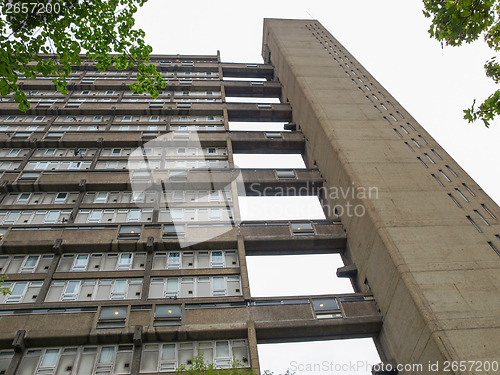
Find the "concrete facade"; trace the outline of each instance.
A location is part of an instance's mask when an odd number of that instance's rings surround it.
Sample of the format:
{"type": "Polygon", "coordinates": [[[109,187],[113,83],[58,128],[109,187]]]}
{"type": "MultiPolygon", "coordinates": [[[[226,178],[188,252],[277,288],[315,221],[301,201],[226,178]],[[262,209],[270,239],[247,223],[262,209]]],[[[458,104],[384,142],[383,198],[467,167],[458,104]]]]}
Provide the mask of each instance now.
{"type": "MultiPolygon", "coordinates": [[[[275,77],[283,85],[282,102],[290,103],[294,121],[306,139],[304,158],[310,167],[317,167],[323,176],[327,189],[353,189],[376,187],[379,194],[375,197],[340,197],[327,201],[330,207],[337,205],[339,210],[350,205],[362,205],[367,209],[365,215],[340,215],[348,237],[347,249],[343,256],[346,263],[354,265],[357,272],[354,282],[359,291],[372,291],[385,321],[376,342],[383,359],[393,363],[405,364],[441,362],[440,373],[446,361],[478,361],[482,363],[499,361],[500,327],[498,276],[500,268],[499,208],[439,145],[318,21],[265,19],[262,54],[266,62],[275,66],[275,77]]],[[[454,372],[459,374],[498,373],[491,369],[468,367],[454,372]]]]}

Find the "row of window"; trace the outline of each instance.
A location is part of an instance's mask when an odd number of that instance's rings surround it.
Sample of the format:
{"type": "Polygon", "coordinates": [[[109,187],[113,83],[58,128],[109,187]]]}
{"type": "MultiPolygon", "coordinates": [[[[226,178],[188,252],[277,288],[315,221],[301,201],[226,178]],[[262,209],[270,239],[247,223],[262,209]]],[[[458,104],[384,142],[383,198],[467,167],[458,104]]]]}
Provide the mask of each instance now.
{"type": "MultiPolygon", "coordinates": [[[[56,272],[116,271],[144,270],[146,259],[146,253],[81,253],[77,254],[63,254],[56,268],[56,272]]],[[[153,256],[152,269],[158,270],[218,268],[238,267],[238,259],[236,250],[200,250],[196,251],[185,251],[155,252],[153,256]]],[[[45,273],[53,261],[54,255],[47,254],[45,255],[0,255],[0,274],[33,273],[45,273]]]]}
{"type": "MultiPolygon", "coordinates": [[[[79,375],[131,374],[134,345],[114,345],[44,348],[30,348],[25,351],[15,375],[52,374],[79,375]]],[[[144,344],[142,348],[140,373],[172,372],[182,365],[190,368],[193,363],[193,358],[202,352],[205,363],[212,364],[217,368],[230,368],[233,361],[236,361],[245,367],[249,366],[248,356],[249,351],[247,339],[229,340],[171,343],[152,343],[144,344]]],[[[14,355],[14,351],[0,351],[0,373],[5,373],[14,355]]]]}
{"type": "MultiPolygon", "coordinates": [[[[94,115],[90,116],[80,115],[68,115],[66,116],[58,116],[55,118],[54,123],[63,122],[108,122],[111,116],[94,115]]],[[[123,116],[114,116],[113,121],[124,122],[153,122],[166,121],[169,116],[161,115],[139,116],[125,115],[123,116]]],[[[24,116],[12,115],[7,116],[0,116],[0,122],[41,122],[53,120],[53,116],[44,116],[40,115],[36,116],[22,115],[24,116]]],[[[172,122],[185,122],[224,121],[223,116],[211,115],[206,116],[170,116],[172,122]]]]}
{"type": "MultiPolygon", "coordinates": [[[[143,279],[86,279],[84,280],[52,280],[44,302],[98,301],[103,300],[141,299],[143,279]]],[[[157,278],[152,278],[149,288],[149,298],[191,298],[233,296],[241,296],[241,290],[240,275],[235,276],[212,276],[157,278]]],[[[0,303],[8,304],[19,303],[34,303],[39,294],[44,281],[17,281],[15,282],[4,282],[3,286],[9,288],[12,293],[5,295],[0,295],[0,303]]]]}
{"type": "MultiPolygon", "coordinates": [[[[152,222],[153,214],[153,209],[146,209],[81,209],[77,212],[74,223],[143,223],[152,222]]],[[[0,211],[0,224],[5,225],[44,224],[66,223],[72,214],[72,210],[35,210],[25,211],[14,210],[10,211],[0,211]]],[[[158,222],[187,221],[230,221],[233,217],[232,208],[173,208],[159,210],[158,222]]]]}
{"type": "MultiPolygon", "coordinates": [[[[223,147],[155,147],[153,148],[147,147],[142,149],[142,155],[155,156],[160,156],[164,155],[173,156],[223,156],[227,155],[227,148],[223,147]]],[[[85,148],[38,148],[33,151],[32,157],[65,157],[80,156],[93,157],[97,151],[96,148],[87,149],[85,148]]],[[[136,148],[103,148],[101,152],[100,156],[105,157],[111,157],[130,156],[136,148]]],[[[0,148],[0,157],[24,157],[28,155],[31,149],[26,148],[22,149],[18,148],[12,149],[4,148],[0,148]]]]}
{"type": "MultiPolygon", "coordinates": [[[[79,192],[65,192],[49,193],[36,192],[32,193],[8,193],[1,202],[2,205],[69,204],[75,203],[79,195],[79,192]]],[[[89,192],[85,193],[82,204],[132,203],[153,203],[158,200],[156,192],[137,192],[123,191],[121,192],[89,192]]],[[[216,190],[212,191],[208,190],[175,190],[165,192],[159,201],[165,203],[180,202],[230,202],[232,199],[230,190],[216,190]]]]}

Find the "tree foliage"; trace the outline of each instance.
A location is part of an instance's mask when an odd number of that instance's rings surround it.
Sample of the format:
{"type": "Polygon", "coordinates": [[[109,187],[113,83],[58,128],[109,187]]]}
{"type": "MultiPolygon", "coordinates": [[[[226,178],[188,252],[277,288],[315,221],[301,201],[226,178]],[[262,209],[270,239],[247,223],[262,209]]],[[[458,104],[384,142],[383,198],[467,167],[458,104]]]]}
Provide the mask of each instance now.
{"type": "Polygon", "coordinates": [[[73,65],[81,65],[81,54],[85,54],[88,59],[94,61],[99,72],[111,67],[121,70],[137,66],[137,81],[131,85],[131,90],[138,93],[148,92],[154,97],[158,97],[158,87],[164,88],[166,84],[154,65],[149,63],[149,55],[153,49],[144,42],[145,31],[134,29],[134,14],[147,0],[1,0],[0,25],[0,95],[5,96],[13,93],[20,110],[26,111],[30,106],[26,96],[18,84],[20,74],[27,78],[34,78],[38,75],[53,76],[53,81],[63,94],[67,94],[67,81],[73,65]]]}
{"type": "MultiPolygon", "coordinates": [[[[424,16],[433,19],[429,31],[430,35],[440,41],[442,45],[459,46],[465,43],[470,43],[482,36],[490,48],[496,52],[500,50],[500,0],[424,0],[424,16]]],[[[471,122],[481,119],[487,128],[490,122],[495,116],[500,114],[500,90],[497,90],[482,103],[477,108],[474,102],[471,108],[464,110],[464,118],[471,122]]],[[[500,81],[500,67],[495,55],[484,64],[486,75],[496,83],[500,81]]]]}
{"type": "Polygon", "coordinates": [[[9,288],[7,287],[2,286],[1,283],[5,281],[9,277],[6,275],[2,275],[4,276],[0,276],[0,293],[4,295],[12,294],[9,288]]]}
{"type": "MultiPolygon", "coordinates": [[[[241,362],[237,360],[232,360],[230,368],[224,369],[217,368],[211,363],[206,363],[204,357],[204,353],[200,350],[197,355],[192,359],[189,368],[185,365],[181,365],[176,371],[177,375],[258,375],[255,370],[243,366],[241,362]]],[[[267,370],[262,375],[274,375],[274,373],[267,370]]],[[[287,370],[283,375],[296,375],[288,370],[287,370]]]]}

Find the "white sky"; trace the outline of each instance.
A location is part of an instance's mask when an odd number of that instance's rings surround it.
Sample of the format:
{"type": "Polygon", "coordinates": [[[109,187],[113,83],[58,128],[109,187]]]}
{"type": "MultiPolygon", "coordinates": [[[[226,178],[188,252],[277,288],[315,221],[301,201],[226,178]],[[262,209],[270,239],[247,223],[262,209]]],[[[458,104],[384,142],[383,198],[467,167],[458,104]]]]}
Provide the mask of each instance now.
{"type": "MultiPolygon", "coordinates": [[[[481,123],[469,124],[463,119],[462,110],[470,106],[475,97],[480,102],[494,90],[495,84],[484,76],[483,63],[494,54],[481,42],[457,48],[447,47],[443,49],[437,41],[429,38],[427,31],[429,22],[422,14],[422,0],[361,0],[347,1],[331,0],[285,1],[281,0],[265,1],[258,0],[243,2],[233,1],[172,1],[150,0],[137,16],[137,26],[146,31],[146,42],[153,46],[154,53],[177,54],[215,54],[220,49],[223,62],[263,62],[260,56],[262,39],[263,18],[317,18],[333,35],[401,104],[448,152],[496,202],[500,202],[500,176],[497,165],[500,160],[500,120],[494,121],[488,130],[481,123]]],[[[370,340],[351,340],[332,343],[292,344],[277,346],[259,346],[261,368],[284,372],[289,366],[293,371],[295,363],[309,363],[363,361],[376,362],[372,349],[365,349],[370,340]]],[[[356,371],[297,371],[297,374],[370,374],[369,368],[365,367],[356,371]]],[[[250,268],[253,260],[249,258],[250,274],[265,274],[262,264],[256,269],[250,268]]],[[[284,275],[293,278],[299,271],[293,269],[291,260],[284,275]]],[[[264,295],[255,284],[254,295],[264,295]]],[[[303,269],[314,268],[299,261],[303,269]]],[[[331,263],[329,268],[334,272],[336,266],[331,263]]]]}

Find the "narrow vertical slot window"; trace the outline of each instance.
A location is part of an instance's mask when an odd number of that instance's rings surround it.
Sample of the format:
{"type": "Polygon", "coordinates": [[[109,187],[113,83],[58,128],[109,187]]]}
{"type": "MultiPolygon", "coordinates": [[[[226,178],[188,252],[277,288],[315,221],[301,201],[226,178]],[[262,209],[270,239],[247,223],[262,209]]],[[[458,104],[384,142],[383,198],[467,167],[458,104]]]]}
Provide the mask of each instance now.
{"type": "Polygon", "coordinates": [[[488,241],[488,243],[493,250],[494,250],[496,254],[500,256],[500,252],[496,246],[490,241],[488,241]]]}
{"type": "Polygon", "coordinates": [[[400,127],[408,136],[409,134],[409,133],[403,125],[400,125],[400,127]]]}
{"type": "Polygon", "coordinates": [[[373,101],[367,96],[366,95],[367,100],[371,103],[373,103],[373,101]]]}
{"type": "Polygon", "coordinates": [[[475,197],[477,195],[464,183],[462,183],[463,187],[471,194],[471,196],[475,197]]]}
{"type": "Polygon", "coordinates": [[[436,175],[432,174],[432,176],[435,180],[440,186],[444,187],[443,183],[442,183],[436,175]]]}
{"type": "Polygon", "coordinates": [[[411,145],[406,142],[404,142],[407,147],[413,152],[415,152],[414,149],[410,146],[411,145]]]}
{"type": "Polygon", "coordinates": [[[381,105],[384,110],[388,110],[386,106],[382,103],[381,104],[381,105]]]}
{"type": "Polygon", "coordinates": [[[479,211],[475,210],[474,211],[476,214],[486,226],[489,226],[490,225],[487,221],[481,214],[479,211]]]}
{"type": "Polygon", "coordinates": [[[428,143],[421,135],[417,136],[422,140],[423,143],[427,145],[428,143]]]}
{"type": "Polygon", "coordinates": [[[446,165],[447,168],[454,177],[458,177],[458,176],[455,172],[450,166],[446,165]]]}
{"type": "Polygon", "coordinates": [[[447,182],[451,182],[451,181],[447,175],[441,170],[439,170],[440,174],[444,177],[447,182]]]}
{"type": "Polygon", "coordinates": [[[348,77],[350,77],[350,75],[346,70],[345,72],[348,77]]]}
{"type": "Polygon", "coordinates": [[[423,154],[427,157],[427,158],[432,164],[436,164],[435,163],[431,157],[426,153],[423,154]]]}
{"type": "Polygon", "coordinates": [[[408,127],[414,131],[416,131],[416,130],[409,122],[405,123],[409,126],[408,127]]]}
{"type": "MultiPolygon", "coordinates": [[[[365,87],[367,91],[371,91],[371,89],[366,85],[363,86],[365,87]]],[[[347,64],[346,63],[346,65],[347,65],[347,64]]]]}
{"type": "Polygon", "coordinates": [[[463,199],[467,202],[469,202],[469,201],[464,195],[458,188],[455,188],[455,190],[462,198],[463,199]]]}
{"type": "Polygon", "coordinates": [[[358,88],[363,94],[364,92],[362,88],[358,86],[358,88]]]}
{"type": "Polygon", "coordinates": [[[381,110],[376,106],[373,107],[375,108],[377,112],[381,113],[381,110]]]}
{"type": "Polygon", "coordinates": [[[421,147],[418,142],[414,139],[412,137],[412,142],[418,147],[416,148],[421,148],[421,147]]]}
{"type": "Polygon", "coordinates": [[[404,119],[404,116],[398,111],[395,112],[399,115],[399,117],[402,119],[404,119]]]}
{"type": "Polygon", "coordinates": [[[395,129],[393,129],[400,138],[403,138],[402,134],[398,132],[398,130],[394,128],[395,129]]]}
{"type": "Polygon", "coordinates": [[[430,150],[434,153],[434,154],[439,160],[443,160],[443,159],[437,151],[433,149],[430,150]]]}
{"type": "Polygon", "coordinates": [[[479,227],[470,216],[466,216],[469,221],[479,233],[482,233],[482,231],[479,227]]]}
{"type": "Polygon", "coordinates": [[[420,161],[420,162],[425,168],[429,168],[428,167],[423,160],[419,157],[416,158],[420,161]]]}
{"type": "Polygon", "coordinates": [[[457,207],[462,208],[462,206],[460,204],[450,192],[448,195],[457,206],[457,207]]]}
{"type": "Polygon", "coordinates": [[[481,205],[486,212],[494,219],[497,219],[496,215],[484,204],[481,204],[481,205]]]}
{"type": "Polygon", "coordinates": [[[391,124],[391,123],[388,119],[387,117],[383,116],[384,120],[389,124],[391,124]]]}
{"type": "Polygon", "coordinates": [[[396,122],[398,121],[396,117],[392,114],[390,114],[391,119],[396,122]]]}
{"type": "Polygon", "coordinates": [[[379,100],[377,96],[374,94],[372,94],[372,96],[377,102],[379,100]]]}

